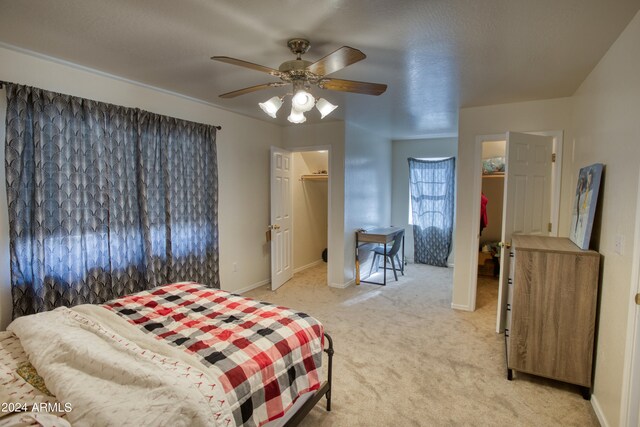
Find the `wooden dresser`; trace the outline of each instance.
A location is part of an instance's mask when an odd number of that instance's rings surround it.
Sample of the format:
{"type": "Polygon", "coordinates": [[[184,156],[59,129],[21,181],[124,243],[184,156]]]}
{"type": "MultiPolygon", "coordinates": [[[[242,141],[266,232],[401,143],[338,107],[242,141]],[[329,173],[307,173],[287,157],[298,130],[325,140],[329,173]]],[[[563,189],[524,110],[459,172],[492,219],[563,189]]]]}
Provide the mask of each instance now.
{"type": "Polygon", "coordinates": [[[514,235],[512,239],[507,312],[506,342],[508,379],[512,379],[514,370],[580,385],[585,399],[589,399],[592,382],[592,367],[600,256],[598,252],[581,250],[567,238],[520,235],[514,235]]]}

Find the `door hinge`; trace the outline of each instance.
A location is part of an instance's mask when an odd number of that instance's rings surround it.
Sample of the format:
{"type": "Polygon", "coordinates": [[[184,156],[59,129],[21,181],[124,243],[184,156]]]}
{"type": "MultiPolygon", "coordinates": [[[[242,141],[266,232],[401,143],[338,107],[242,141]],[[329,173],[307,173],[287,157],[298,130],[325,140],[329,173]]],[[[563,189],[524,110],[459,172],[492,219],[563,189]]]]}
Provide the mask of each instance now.
{"type": "Polygon", "coordinates": [[[556,162],[556,153],[552,153],[551,160],[552,158],[552,163],[556,162]]]}
{"type": "Polygon", "coordinates": [[[552,230],[552,223],[548,223],[548,232],[551,232],[552,230]]]}

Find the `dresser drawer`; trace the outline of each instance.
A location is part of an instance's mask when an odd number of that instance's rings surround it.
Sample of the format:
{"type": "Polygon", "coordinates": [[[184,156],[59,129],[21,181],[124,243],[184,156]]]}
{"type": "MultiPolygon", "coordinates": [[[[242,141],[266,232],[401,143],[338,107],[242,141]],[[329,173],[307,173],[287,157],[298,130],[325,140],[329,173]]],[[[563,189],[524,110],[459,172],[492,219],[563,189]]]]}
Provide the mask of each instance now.
{"type": "Polygon", "coordinates": [[[506,326],[508,335],[506,339],[508,377],[512,370],[519,371],[576,384],[585,387],[591,387],[595,322],[598,288],[599,254],[594,251],[583,251],[567,239],[542,236],[528,236],[518,235],[513,238],[513,246],[510,252],[510,266],[507,296],[506,326]]]}

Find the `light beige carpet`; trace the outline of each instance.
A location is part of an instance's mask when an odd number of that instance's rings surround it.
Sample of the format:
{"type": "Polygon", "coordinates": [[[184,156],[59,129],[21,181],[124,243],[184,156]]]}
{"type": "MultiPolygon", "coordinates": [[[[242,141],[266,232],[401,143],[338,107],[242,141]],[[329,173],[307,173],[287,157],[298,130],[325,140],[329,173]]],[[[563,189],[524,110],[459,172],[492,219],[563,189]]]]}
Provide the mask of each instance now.
{"type": "Polygon", "coordinates": [[[503,336],[495,333],[495,313],[498,283],[490,278],[479,279],[478,310],[472,313],[451,310],[452,269],[409,264],[406,275],[384,287],[366,284],[340,289],[326,287],[325,265],[303,271],[275,292],[263,287],[250,292],[246,296],[298,309],[319,319],[333,338],[335,346],[332,412],[324,411],[324,398],[303,421],[303,426],[445,426],[458,425],[481,426],[595,426],[599,425],[590,403],[582,398],[577,387],[517,373],[513,381],[507,381],[503,336]]]}

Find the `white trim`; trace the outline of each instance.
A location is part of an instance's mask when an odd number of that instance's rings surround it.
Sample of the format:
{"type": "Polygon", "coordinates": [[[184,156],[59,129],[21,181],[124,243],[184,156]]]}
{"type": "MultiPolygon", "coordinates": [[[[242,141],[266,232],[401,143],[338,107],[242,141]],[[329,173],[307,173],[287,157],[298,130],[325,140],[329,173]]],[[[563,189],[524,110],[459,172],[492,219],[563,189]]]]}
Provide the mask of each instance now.
{"type": "Polygon", "coordinates": [[[267,279],[263,280],[239,289],[231,291],[227,291],[229,292],[236,293],[240,294],[248,292],[252,290],[271,283],[271,279],[267,279]]]}
{"type": "Polygon", "coordinates": [[[392,139],[392,143],[395,142],[399,142],[412,141],[428,139],[452,138],[457,138],[459,135],[457,131],[453,132],[432,133],[412,135],[408,138],[396,139],[392,139]]]}
{"type": "Polygon", "coordinates": [[[452,308],[469,311],[475,311],[476,304],[477,284],[478,257],[479,237],[478,231],[480,227],[480,211],[482,184],[481,175],[482,177],[482,142],[506,140],[506,133],[503,134],[482,135],[476,136],[474,154],[474,163],[473,198],[472,205],[477,213],[472,216],[470,247],[476,249],[472,250],[472,254],[469,260],[469,265],[470,279],[468,293],[468,305],[465,306],[456,304],[456,308],[452,303],[452,308]]]}
{"type": "Polygon", "coordinates": [[[329,145],[318,145],[314,146],[310,146],[292,147],[287,148],[293,152],[311,152],[322,151],[326,151],[330,154],[331,146],[329,145]]]}
{"type": "Polygon", "coordinates": [[[314,267],[323,263],[324,261],[321,259],[319,259],[308,264],[294,269],[294,274],[298,273],[310,268],[314,267]]]}
{"type": "Polygon", "coordinates": [[[126,78],[99,70],[40,53],[12,45],[4,42],[0,42],[0,47],[40,59],[66,66],[82,71],[88,72],[100,76],[130,84],[180,98],[193,102],[231,112],[231,110],[223,106],[206,101],[162,88],[126,78]]]}
{"type": "Polygon", "coordinates": [[[447,267],[450,268],[454,268],[454,263],[447,263],[447,267]]]}
{"type": "Polygon", "coordinates": [[[464,305],[451,303],[451,308],[457,310],[466,311],[470,312],[473,311],[469,305],[464,305]]]}
{"type": "MultiPolygon", "coordinates": [[[[597,417],[601,426],[602,427],[609,427],[610,425],[607,421],[602,410],[598,400],[596,396],[592,395],[590,402],[597,417]]],[[[624,424],[620,424],[621,426],[624,424]]]]}
{"type": "Polygon", "coordinates": [[[634,246],[632,258],[632,271],[631,278],[625,350],[623,370],[623,380],[621,398],[621,403],[620,426],[638,425],[640,421],[638,418],[638,409],[637,405],[640,400],[640,384],[638,384],[638,378],[640,378],[640,332],[639,328],[640,322],[640,311],[635,303],[635,294],[640,292],[640,177],[639,175],[638,193],[637,197],[634,239],[634,246]]]}
{"type": "Polygon", "coordinates": [[[329,285],[327,286],[334,288],[343,289],[355,284],[355,279],[353,279],[343,284],[333,283],[329,283],[329,285]]]}

